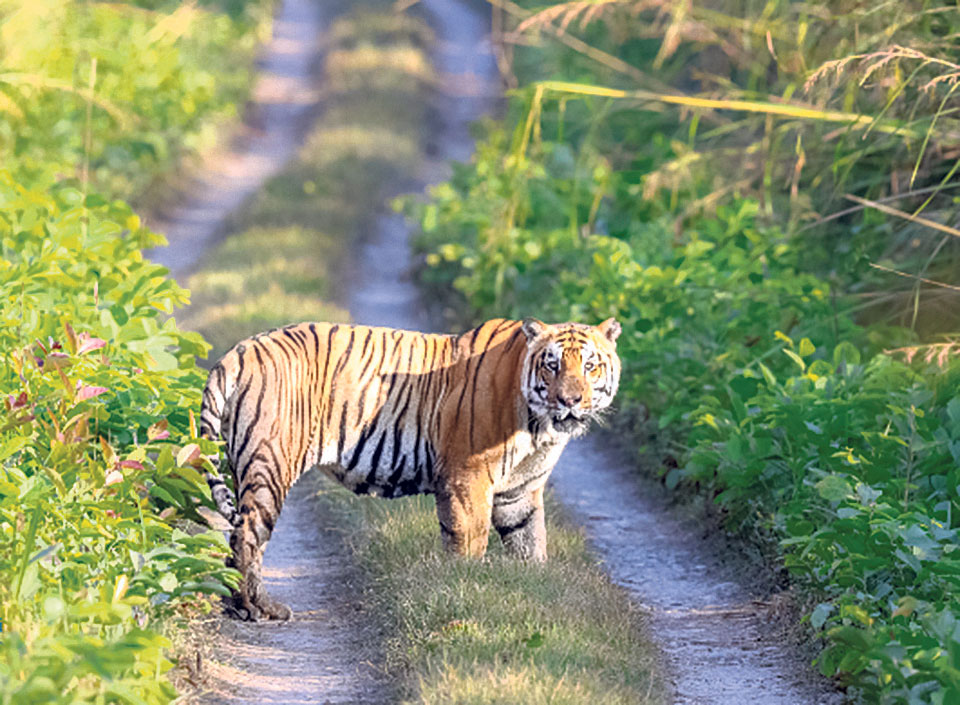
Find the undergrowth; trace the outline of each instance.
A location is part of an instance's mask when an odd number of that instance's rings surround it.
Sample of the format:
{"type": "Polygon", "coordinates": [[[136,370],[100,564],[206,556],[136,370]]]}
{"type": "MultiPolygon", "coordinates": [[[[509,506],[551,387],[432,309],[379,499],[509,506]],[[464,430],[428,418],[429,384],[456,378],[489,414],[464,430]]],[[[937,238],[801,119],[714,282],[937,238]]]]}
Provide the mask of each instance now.
{"type": "Polygon", "coordinates": [[[253,51],[269,19],[270,4],[253,2],[219,4],[26,2],[0,0],[0,483],[0,703],[167,703],[178,696],[168,680],[171,623],[210,608],[207,594],[226,594],[239,576],[223,564],[228,549],[220,533],[181,531],[210,492],[200,474],[201,454],[214,451],[213,445],[198,441],[190,409],[198,407],[203,376],[194,361],[209,349],[199,334],[183,332],[169,314],[189,301],[189,294],[166,276],[167,270],[144,259],[140,250],[163,244],[163,237],[146,229],[128,205],[113,198],[140,196],[146,185],[174,168],[183,155],[209,141],[218,124],[235,113],[248,88],[253,51]],[[230,66],[229,76],[209,67],[230,66]]]}
{"type": "Polygon", "coordinates": [[[208,348],[197,334],[180,332],[173,319],[161,316],[187,301],[187,292],[165,277],[165,269],[142,259],[140,249],[163,241],[145,229],[126,205],[86,197],[69,185],[30,190],[16,183],[8,171],[0,171],[0,394],[0,621],[0,701],[6,703],[167,702],[176,695],[164,674],[171,666],[165,654],[170,641],[163,634],[166,619],[205,607],[198,593],[226,593],[238,575],[223,566],[228,546],[217,531],[190,536],[174,527],[177,518],[194,517],[194,497],[209,497],[209,490],[195,466],[201,451],[188,409],[197,407],[202,376],[193,359],[208,348]]]}

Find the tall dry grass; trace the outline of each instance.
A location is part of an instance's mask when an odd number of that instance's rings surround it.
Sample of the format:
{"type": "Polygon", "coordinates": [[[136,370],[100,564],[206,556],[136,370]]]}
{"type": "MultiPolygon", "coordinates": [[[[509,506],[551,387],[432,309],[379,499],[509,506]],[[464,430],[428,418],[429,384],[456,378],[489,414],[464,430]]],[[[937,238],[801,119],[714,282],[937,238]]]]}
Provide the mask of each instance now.
{"type": "Polygon", "coordinates": [[[510,71],[527,96],[523,128],[514,143],[514,158],[522,158],[542,140],[562,136],[582,154],[605,160],[613,170],[636,180],[635,194],[678,219],[678,229],[736,195],[757,198],[767,219],[787,227],[809,249],[811,266],[855,295],[869,320],[883,319],[931,331],[960,327],[956,311],[960,242],[944,230],[957,222],[956,189],[960,157],[959,87],[960,69],[955,43],[960,27],[960,9],[945,0],[810,3],[758,0],[596,0],[547,4],[489,0],[507,19],[499,38],[515,58],[510,71]],[[851,208],[848,196],[864,199],[851,208]],[[899,272],[897,277],[869,264],[899,272]]]}

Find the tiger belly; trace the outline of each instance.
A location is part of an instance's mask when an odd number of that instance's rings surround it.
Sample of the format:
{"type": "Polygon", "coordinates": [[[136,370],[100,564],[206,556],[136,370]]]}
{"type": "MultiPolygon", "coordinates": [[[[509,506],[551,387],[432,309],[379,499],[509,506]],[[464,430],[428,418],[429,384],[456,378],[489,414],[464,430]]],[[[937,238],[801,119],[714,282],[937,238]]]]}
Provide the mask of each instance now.
{"type": "Polygon", "coordinates": [[[381,429],[377,423],[360,431],[358,438],[350,444],[343,439],[327,444],[319,454],[317,468],[355,493],[390,498],[433,492],[437,461],[436,452],[418,431],[387,427],[381,429]]]}

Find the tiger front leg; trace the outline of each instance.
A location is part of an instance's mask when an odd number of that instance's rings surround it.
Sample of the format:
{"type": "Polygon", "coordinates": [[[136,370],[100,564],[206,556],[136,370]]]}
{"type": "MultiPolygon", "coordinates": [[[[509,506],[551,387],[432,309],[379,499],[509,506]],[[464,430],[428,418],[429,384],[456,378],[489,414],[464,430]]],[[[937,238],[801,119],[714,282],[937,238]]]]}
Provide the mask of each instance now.
{"type": "Polygon", "coordinates": [[[262,516],[263,512],[253,492],[245,492],[240,503],[241,524],[234,530],[230,541],[233,554],[233,565],[241,574],[241,581],[233,597],[233,605],[228,610],[234,616],[251,621],[256,621],[262,617],[273,620],[289,620],[292,616],[292,610],[286,605],[271,598],[267,593],[262,580],[262,568],[263,554],[270,536],[279,509],[271,516],[262,516]]]}
{"type": "Polygon", "coordinates": [[[489,531],[492,496],[492,489],[483,483],[459,483],[441,487],[436,491],[437,511],[444,548],[449,552],[465,556],[482,557],[486,551],[489,531]]]}
{"type": "Polygon", "coordinates": [[[519,559],[541,562],[547,559],[545,520],[543,501],[543,487],[529,492],[508,491],[493,497],[492,521],[500,536],[507,553],[519,559]]]}

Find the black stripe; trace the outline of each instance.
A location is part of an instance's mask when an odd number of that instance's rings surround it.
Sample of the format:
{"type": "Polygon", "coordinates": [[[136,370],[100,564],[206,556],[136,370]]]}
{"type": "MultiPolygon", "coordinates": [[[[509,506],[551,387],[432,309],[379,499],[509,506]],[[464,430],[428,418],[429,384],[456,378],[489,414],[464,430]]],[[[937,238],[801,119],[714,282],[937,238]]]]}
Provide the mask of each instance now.
{"type": "MultiPolygon", "coordinates": [[[[260,421],[262,410],[262,405],[266,390],[266,386],[261,378],[261,383],[253,419],[247,426],[240,448],[236,450],[234,457],[238,463],[242,457],[246,448],[250,441],[260,421]]],[[[260,351],[260,345],[253,348],[256,357],[262,373],[265,366],[260,351]]],[[[243,480],[243,474],[239,479],[243,480]]],[[[265,354],[268,351],[264,350],[265,354]]]]}
{"type": "MultiPolygon", "coordinates": [[[[228,458],[232,456],[235,460],[237,456],[232,452],[236,445],[236,440],[239,426],[236,413],[232,417],[231,438],[227,448],[228,454],[228,458]]],[[[238,386],[243,379],[243,375],[245,364],[245,347],[241,350],[242,345],[237,347],[237,354],[239,366],[237,372],[236,379],[238,386]]],[[[236,410],[241,408],[245,398],[252,384],[252,378],[247,380],[245,385],[239,391],[235,390],[237,396],[234,408],[236,410]]],[[[223,435],[222,429],[220,434],[223,435]]]]}
{"type": "MultiPolygon", "coordinates": [[[[356,336],[356,332],[355,328],[350,328],[350,336],[346,348],[339,358],[333,372],[331,389],[328,392],[330,400],[335,399],[337,383],[337,378],[349,361],[350,356],[356,336]]],[[[329,424],[332,419],[333,407],[332,403],[328,406],[327,423],[329,424]]]]}
{"type": "Polygon", "coordinates": [[[399,455],[402,447],[403,427],[403,421],[409,405],[411,395],[408,392],[406,402],[399,413],[394,420],[394,434],[391,464],[391,468],[396,467],[399,455]]]}
{"type": "Polygon", "coordinates": [[[400,482],[403,477],[406,463],[406,457],[404,456],[401,462],[388,479],[386,484],[390,487],[396,487],[400,482]]]}
{"type": "Polygon", "coordinates": [[[496,526],[497,530],[501,538],[503,538],[515,532],[524,528],[529,524],[537,510],[535,507],[520,521],[510,526],[504,527],[496,526]]]}
{"type": "Polygon", "coordinates": [[[342,463],[343,446],[345,441],[346,431],[347,411],[349,403],[348,401],[343,404],[339,428],[338,448],[337,455],[337,462],[342,463]]]}
{"type": "Polygon", "coordinates": [[[357,466],[364,448],[367,442],[373,433],[374,427],[371,425],[361,433],[352,457],[347,467],[347,472],[354,470],[357,466]]]}

